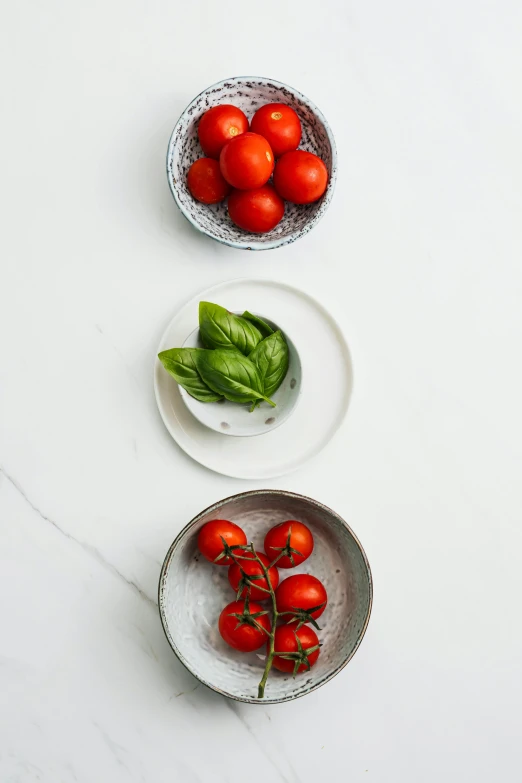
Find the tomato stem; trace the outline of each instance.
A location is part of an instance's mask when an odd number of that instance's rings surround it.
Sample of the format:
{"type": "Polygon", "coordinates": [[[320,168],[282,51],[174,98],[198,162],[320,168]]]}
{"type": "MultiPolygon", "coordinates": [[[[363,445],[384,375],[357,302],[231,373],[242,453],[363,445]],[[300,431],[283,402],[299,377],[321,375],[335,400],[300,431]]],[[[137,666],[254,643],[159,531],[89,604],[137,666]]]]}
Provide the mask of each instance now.
{"type": "Polygon", "coordinates": [[[253,544],[252,549],[258,562],[259,562],[263,570],[264,575],[268,585],[272,603],[273,617],[270,635],[268,655],[267,656],[263,675],[258,687],[258,698],[262,699],[264,696],[265,687],[275,654],[275,631],[279,614],[277,609],[275,593],[268,575],[269,569],[275,566],[284,553],[282,551],[267,567],[257,555],[254,551],[253,544]]]}
{"type": "Polygon", "coordinates": [[[272,603],[273,615],[272,624],[269,639],[269,647],[264,670],[263,675],[258,687],[258,698],[263,699],[265,688],[269,673],[273,663],[275,647],[274,645],[275,639],[275,633],[278,616],[275,595],[275,591],[274,591],[268,576],[268,570],[256,553],[256,558],[262,567],[265,577],[268,583],[272,603]]]}
{"type": "MultiPolygon", "coordinates": [[[[270,593],[272,605],[273,616],[269,638],[268,653],[262,678],[258,686],[258,698],[261,699],[264,697],[265,688],[268,677],[275,655],[275,634],[278,616],[275,594],[269,575],[269,570],[276,565],[280,558],[286,555],[284,551],[280,552],[274,560],[266,566],[256,552],[252,542],[249,547],[255,559],[260,565],[269,588],[266,592],[270,593]]],[[[244,556],[238,555],[234,552],[230,552],[230,557],[242,568],[238,560],[252,559],[244,556]]],[[[248,547],[238,547],[246,549],[248,547]]],[[[258,589],[262,589],[258,585],[258,589]]]]}

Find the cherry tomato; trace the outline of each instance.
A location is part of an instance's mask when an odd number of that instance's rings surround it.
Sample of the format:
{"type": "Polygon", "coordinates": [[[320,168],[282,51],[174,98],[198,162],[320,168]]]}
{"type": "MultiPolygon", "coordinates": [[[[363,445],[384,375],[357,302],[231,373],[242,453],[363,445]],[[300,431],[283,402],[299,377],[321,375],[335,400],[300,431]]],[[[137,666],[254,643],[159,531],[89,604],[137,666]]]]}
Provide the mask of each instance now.
{"type": "Polygon", "coordinates": [[[306,560],[312,552],[314,544],[312,534],[308,527],[299,521],[293,520],[288,520],[270,529],[265,537],[264,546],[265,551],[272,562],[282,552],[289,546],[291,551],[277,561],[277,568],[291,568],[300,564],[306,560]]]}
{"type": "Polygon", "coordinates": [[[285,153],[278,161],[274,173],[274,184],[277,191],[282,198],[296,204],[307,204],[318,200],[324,193],[327,187],[328,173],[325,165],[321,159],[312,153],[302,150],[296,150],[285,153]]]}
{"type": "Polygon", "coordinates": [[[210,109],[201,117],[198,127],[198,138],[206,156],[218,159],[223,146],[234,137],[244,133],[248,130],[248,120],[244,113],[237,107],[227,104],[221,104],[210,109]]]}
{"type": "MultiPolygon", "coordinates": [[[[240,560],[241,567],[234,562],[230,567],[228,573],[229,582],[236,593],[239,591],[241,579],[245,579],[241,572],[241,568],[248,577],[255,577],[253,584],[244,586],[241,593],[240,597],[243,598],[248,594],[252,600],[257,601],[265,600],[270,598],[269,593],[264,591],[268,590],[268,583],[263,574],[263,570],[251,552],[247,551],[241,554],[248,558],[247,560],[240,560]]],[[[272,567],[268,572],[270,583],[275,591],[279,581],[279,575],[276,567],[272,567]]],[[[270,562],[268,558],[264,553],[258,552],[257,554],[266,567],[270,562]]]]}
{"type": "MultiPolygon", "coordinates": [[[[323,585],[320,580],[313,576],[308,574],[300,574],[289,577],[282,581],[276,592],[276,603],[278,612],[289,612],[298,609],[302,609],[308,611],[314,609],[310,616],[315,619],[319,617],[323,612],[326,606],[327,600],[327,594],[323,585]]],[[[295,622],[296,618],[292,618],[290,614],[284,617],[285,622],[290,623],[295,622]]]]}
{"type": "Polygon", "coordinates": [[[218,161],[211,158],[200,158],[193,163],[189,170],[187,177],[188,188],[195,199],[205,204],[212,204],[220,202],[225,199],[230,192],[230,186],[222,176],[218,161]]]}
{"type": "Polygon", "coordinates": [[[260,604],[252,602],[246,609],[244,600],[231,602],[222,610],[218,624],[220,633],[225,642],[235,649],[244,652],[250,652],[258,649],[266,642],[267,636],[263,629],[270,633],[270,623],[267,615],[260,604]]]}
{"type": "Polygon", "coordinates": [[[243,190],[258,188],[265,184],[270,177],[274,168],[274,156],[269,144],[263,137],[255,133],[247,132],[229,141],[223,148],[220,155],[220,165],[223,176],[233,187],[243,190]]]}
{"type": "Polygon", "coordinates": [[[276,158],[291,150],[296,150],[300,143],[302,130],[299,118],[295,111],[290,106],[280,103],[271,103],[263,106],[257,110],[251,122],[251,131],[261,135],[268,141],[276,158]]]}
{"type": "MultiPolygon", "coordinates": [[[[298,643],[296,637],[299,639],[303,652],[307,659],[309,667],[304,662],[300,663],[297,669],[299,673],[306,671],[315,664],[319,656],[319,648],[306,655],[306,651],[319,645],[319,640],[313,629],[308,626],[304,625],[296,631],[291,626],[285,625],[277,627],[275,632],[274,643],[276,653],[298,653],[298,643]]],[[[283,672],[294,672],[297,660],[286,659],[276,655],[273,660],[273,667],[283,672]]]]}
{"type": "Polygon", "coordinates": [[[198,536],[198,547],[200,551],[206,559],[218,565],[229,565],[233,562],[229,555],[220,557],[224,551],[223,538],[228,546],[247,545],[247,539],[243,530],[238,526],[230,521],[217,519],[208,522],[200,529],[198,536]]]}
{"type": "Polygon", "coordinates": [[[267,185],[251,190],[233,190],[228,202],[228,212],[233,222],[242,229],[255,233],[264,233],[273,229],[280,221],[284,214],[284,202],[271,185],[267,185]]]}

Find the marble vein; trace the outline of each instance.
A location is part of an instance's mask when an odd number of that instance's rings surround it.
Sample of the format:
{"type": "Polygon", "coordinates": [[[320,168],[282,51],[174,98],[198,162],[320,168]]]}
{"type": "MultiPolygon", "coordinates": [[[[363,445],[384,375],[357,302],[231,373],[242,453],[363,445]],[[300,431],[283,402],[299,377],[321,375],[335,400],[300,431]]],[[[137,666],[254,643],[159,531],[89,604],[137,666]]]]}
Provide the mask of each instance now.
{"type": "Polygon", "coordinates": [[[278,765],[267,752],[265,747],[259,740],[255,733],[241,714],[239,706],[234,702],[226,698],[224,701],[227,707],[236,717],[242,724],[248,733],[252,738],[261,752],[273,768],[277,774],[278,779],[286,783],[294,783],[299,780],[296,776],[292,781],[279,769],[278,765]]]}
{"type": "Polygon", "coordinates": [[[188,690],[173,694],[169,699],[169,701],[180,698],[181,696],[188,695],[194,692],[199,688],[200,684],[201,683],[197,683],[194,687],[188,690]]]}
{"type": "Polygon", "coordinates": [[[21,496],[29,507],[43,520],[54,528],[60,534],[78,546],[85,552],[95,559],[101,566],[110,572],[114,576],[131,588],[141,599],[156,609],[157,607],[157,602],[147,595],[143,589],[135,582],[131,579],[127,578],[116,566],[105,558],[97,548],[92,545],[77,539],[65,530],[55,521],[42,512],[30,499],[23,488],[11,475],[7,473],[3,467],[0,467],[0,473],[13,487],[21,496]]]}
{"type": "Polygon", "coordinates": [[[120,360],[136,386],[142,392],[142,385],[139,380],[134,373],[128,363],[125,357],[115,344],[111,341],[98,323],[96,323],[95,327],[98,332],[103,338],[120,360]]]}
{"type": "MultiPolygon", "coordinates": [[[[93,724],[100,734],[105,744],[116,760],[119,766],[123,767],[129,774],[133,775],[134,771],[130,769],[126,761],[122,757],[123,755],[127,756],[131,755],[125,747],[114,741],[104,729],[97,723],[93,721],[93,724]]],[[[147,783],[144,776],[140,771],[139,778],[143,783],[147,783]]]]}

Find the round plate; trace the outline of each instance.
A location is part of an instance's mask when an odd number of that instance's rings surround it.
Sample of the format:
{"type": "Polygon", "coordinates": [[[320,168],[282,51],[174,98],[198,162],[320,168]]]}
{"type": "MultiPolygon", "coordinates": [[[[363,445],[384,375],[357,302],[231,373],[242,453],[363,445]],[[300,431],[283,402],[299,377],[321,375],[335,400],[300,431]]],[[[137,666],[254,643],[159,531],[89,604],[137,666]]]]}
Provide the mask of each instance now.
{"type": "Polygon", "coordinates": [[[154,376],[156,399],[160,413],[167,428],[180,447],[191,457],[208,468],[222,474],[245,479],[264,479],[279,476],[293,471],[324,448],[341,424],[347,412],[353,384],[353,376],[350,352],[339,326],[325,308],[309,295],[287,284],[261,279],[239,279],[222,283],[202,292],[185,305],[175,316],[164,333],[157,352],[181,345],[198,323],[198,305],[201,300],[215,302],[232,311],[245,310],[267,314],[274,322],[284,324],[294,341],[298,342],[303,375],[300,402],[292,416],[278,428],[259,437],[232,437],[210,430],[194,418],[182,400],[178,385],[156,358],[154,376]]]}

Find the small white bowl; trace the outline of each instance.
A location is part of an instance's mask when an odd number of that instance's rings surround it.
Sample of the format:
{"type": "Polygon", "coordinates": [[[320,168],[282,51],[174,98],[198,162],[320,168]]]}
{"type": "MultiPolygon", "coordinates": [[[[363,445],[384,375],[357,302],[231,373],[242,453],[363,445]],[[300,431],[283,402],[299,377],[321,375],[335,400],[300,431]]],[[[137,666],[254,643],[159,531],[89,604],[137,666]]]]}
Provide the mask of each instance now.
{"type": "MultiPolygon", "coordinates": [[[[234,403],[224,400],[219,402],[205,403],[197,400],[181,387],[179,387],[181,396],[185,404],[195,418],[208,428],[225,435],[248,437],[264,434],[278,428],[294,411],[301,393],[302,369],[297,349],[285,331],[281,329],[289,349],[289,366],[284,381],[271,398],[276,404],[275,409],[263,402],[250,413],[251,405],[234,403]]],[[[199,328],[197,326],[184,342],[182,347],[204,348],[199,336],[199,328]]],[[[280,327],[261,314],[255,313],[276,331],[280,327]]]]}
{"type": "Polygon", "coordinates": [[[314,227],[325,213],[332,199],[337,175],[337,154],[333,134],[323,114],[309,99],[293,88],[276,80],[259,77],[234,77],[217,83],[209,87],[193,99],[180,117],[171,135],[167,152],[167,177],[174,200],[183,214],[195,228],[212,238],[232,247],[249,250],[262,250],[274,248],[291,243],[303,236],[314,227]],[[285,103],[292,107],[299,116],[302,127],[302,137],[299,148],[317,154],[325,163],[329,176],[327,188],[321,199],[309,205],[298,205],[285,202],[285,216],[274,229],[264,235],[246,232],[233,224],[228,214],[226,201],[210,206],[204,205],[193,198],[187,186],[187,173],[193,162],[204,155],[198,139],[197,130],[199,119],[208,109],[220,104],[233,104],[242,110],[250,121],[258,108],[265,104],[276,102],[285,103]]]}

